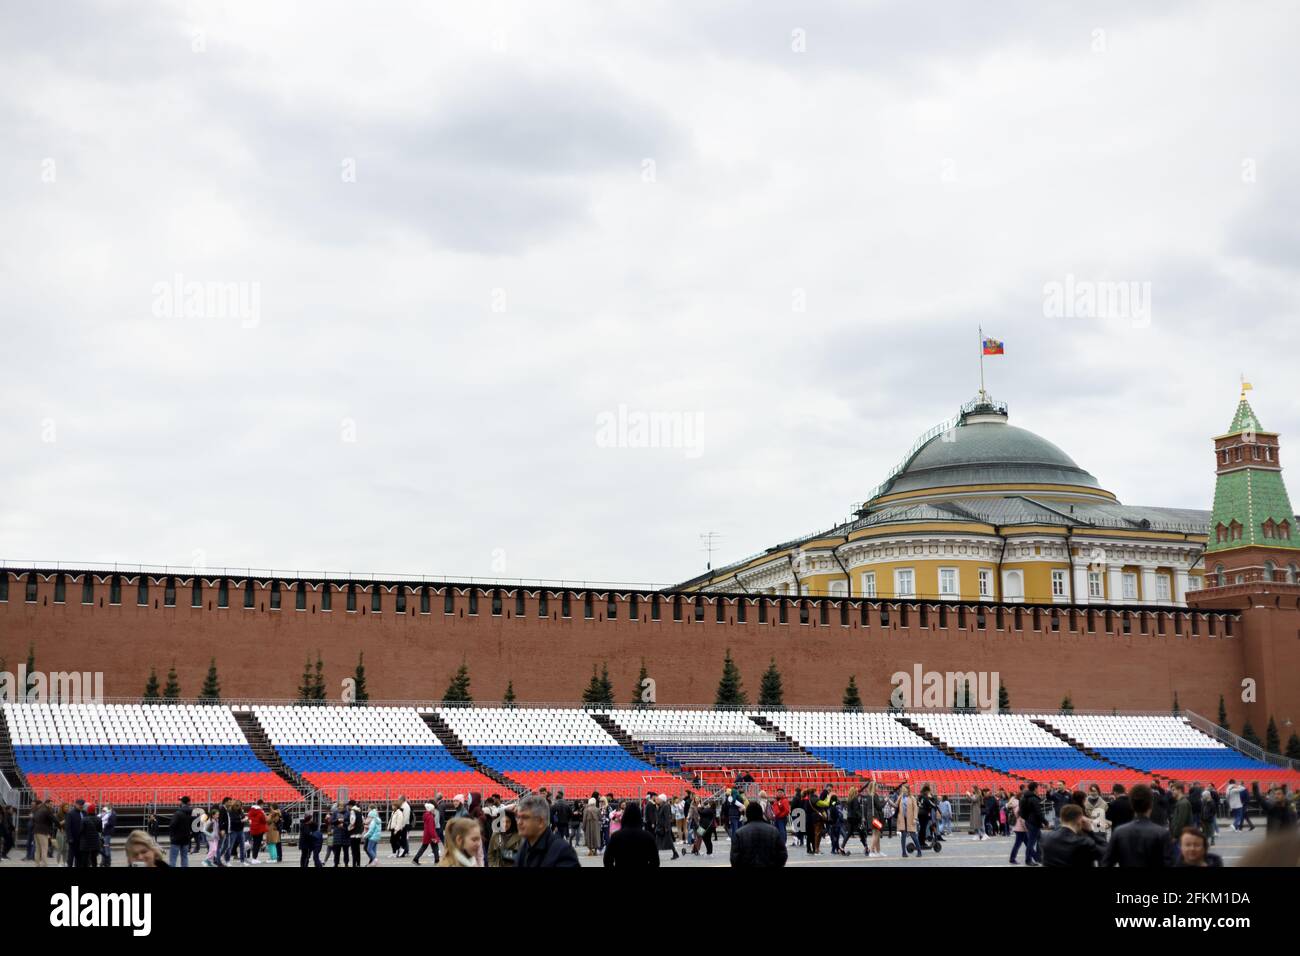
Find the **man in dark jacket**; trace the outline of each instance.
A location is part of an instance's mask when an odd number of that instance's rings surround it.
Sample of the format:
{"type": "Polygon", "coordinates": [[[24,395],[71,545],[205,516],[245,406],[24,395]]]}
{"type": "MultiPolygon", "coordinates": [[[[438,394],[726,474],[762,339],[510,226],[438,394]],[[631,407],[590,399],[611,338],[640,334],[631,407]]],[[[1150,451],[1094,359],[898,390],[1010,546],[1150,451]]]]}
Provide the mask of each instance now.
{"type": "Polygon", "coordinates": [[[1106,819],[1110,822],[1112,831],[1120,826],[1129,823],[1134,817],[1131,803],[1122,785],[1117,783],[1112,786],[1112,799],[1106,811],[1106,819]]]}
{"type": "Polygon", "coordinates": [[[1158,783],[1153,783],[1151,787],[1152,795],[1152,808],[1150,819],[1155,823],[1162,826],[1167,826],[1169,817],[1170,806],[1168,793],[1160,787],[1158,783]]]}
{"type": "Polygon", "coordinates": [[[1032,781],[1027,784],[1024,799],[1020,802],[1019,815],[1024,821],[1026,830],[1026,866],[1035,866],[1041,864],[1041,834],[1044,820],[1041,802],[1037,792],[1038,782],[1032,781]]]}
{"type": "Polygon", "coordinates": [[[1104,867],[1114,866],[1156,868],[1168,866],[1172,852],[1168,829],[1151,820],[1153,798],[1151,788],[1144,784],[1137,784],[1130,789],[1129,796],[1135,819],[1113,830],[1101,862],[1104,867]]]}
{"type": "Polygon", "coordinates": [[[193,815],[189,796],[182,796],[179,806],[172,816],[169,826],[169,867],[175,868],[177,864],[177,856],[179,852],[181,868],[188,868],[188,861],[193,820],[193,815]]]}
{"type": "Polygon", "coordinates": [[[554,802],[551,808],[551,821],[557,835],[567,842],[569,838],[570,825],[573,815],[571,805],[565,797],[562,789],[557,789],[554,802]]]}
{"type": "Polygon", "coordinates": [[[67,862],[68,867],[76,867],[77,863],[81,832],[83,824],[85,803],[84,799],[78,799],[67,815],[65,822],[67,862]]]}
{"type": "Polygon", "coordinates": [[[1065,805],[1071,802],[1071,796],[1070,791],[1066,788],[1064,780],[1059,780],[1049,795],[1049,798],[1057,824],[1059,827],[1061,812],[1065,805]]]}
{"type": "Polygon", "coordinates": [[[639,868],[661,866],[656,838],[644,829],[640,809],[637,803],[629,802],[623,810],[620,828],[609,837],[603,856],[603,865],[607,867],[639,868]]]}
{"type": "Polygon", "coordinates": [[[1169,833],[1171,841],[1175,839],[1188,827],[1192,826],[1195,820],[1192,810],[1192,806],[1184,791],[1184,785],[1180,783],[1171,783],[1169,790],[1172,807],[1169,818],[1169,833]]]}
{"type": "Polygon", "coordinates": [[[93,806],[89,806],[82,815],[80,832],[77,851],[77,860],[76,867],[81,868],[98,868],[102,849],[101,841],[102,827],[100,819],[93,806]]]}
{"type": "Polygon", "coordinates": [[[733,867],[782,867],[786,864],[788,856],[784,840],[776,827],[766,822],[761,804],[756,799],[747,805],[745,814],[747,822],[737,830],[731,841],[730,862],[733,867]]]}
{"type": "Polygon", "coordinates": [[[1081,808],[1074,803],[1062,805],[1059,828],[1044,836],[1042,843],[1042,862],[1045,867],[1092,867],[1100,861],[1107,845],[1101,836],[1091,831],[1090,825],[1081,808]]]}
{"type": "Polygon", "coordinates": [[[516,868],[573,868],[581,865],[572,846],[551,829],[551,814],[546,799],[537,794],[531,794],[519,800],[515,807],[517,824],[522,837],[515,863],[516,868]]]}

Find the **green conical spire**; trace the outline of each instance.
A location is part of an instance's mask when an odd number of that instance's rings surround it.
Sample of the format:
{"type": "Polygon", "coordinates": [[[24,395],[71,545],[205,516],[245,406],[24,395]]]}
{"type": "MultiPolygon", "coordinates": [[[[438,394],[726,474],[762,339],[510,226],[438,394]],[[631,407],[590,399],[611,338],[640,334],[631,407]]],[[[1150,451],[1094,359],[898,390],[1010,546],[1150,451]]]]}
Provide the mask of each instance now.
{"type": "Polygon", "coordinates": [[[1246,431],[1260,432],[1264,430],[1248,401],[1243,393],[1238,405],[1236,412],[1227,434],[1235,434],[1246,431]]]}

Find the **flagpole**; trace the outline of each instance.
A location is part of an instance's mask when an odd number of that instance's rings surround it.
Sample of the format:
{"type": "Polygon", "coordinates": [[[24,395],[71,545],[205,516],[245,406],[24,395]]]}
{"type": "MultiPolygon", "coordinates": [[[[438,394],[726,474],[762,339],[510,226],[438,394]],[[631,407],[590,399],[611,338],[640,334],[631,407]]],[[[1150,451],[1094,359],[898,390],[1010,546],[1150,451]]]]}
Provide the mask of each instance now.
{"type": "Polygon", "coordinates": [[[986,400],[985,395],[984,368],[983,363],[984,345],[982,333],[982,325],[977,326],[979,333],[980,382],[980,397],[982,402],[986,400]]]}

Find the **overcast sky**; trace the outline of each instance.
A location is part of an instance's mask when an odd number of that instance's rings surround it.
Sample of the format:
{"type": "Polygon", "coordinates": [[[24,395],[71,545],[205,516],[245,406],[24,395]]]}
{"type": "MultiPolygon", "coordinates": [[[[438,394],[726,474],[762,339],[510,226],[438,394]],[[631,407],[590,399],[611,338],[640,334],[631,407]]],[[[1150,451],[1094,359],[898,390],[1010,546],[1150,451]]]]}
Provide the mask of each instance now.
{"type": "Polygon", "coordinates": [[[597,4],[335,4],[24,4],[8,9],[0,39],[0,558],[673,583],[703,570],[702,531],[719,531],[719,563],[843,519],[927,427],[948,417],[978,389],[978,326],[1007,345],[986,367],[989,391],[1010,405],[1011,421],[1050,438],[1128,504],[1210,508],[1214,436],[1231,420],[1243,371],[1264,427],[1282,432],[1284,464],[1300,460],[1300,179],[1298,7],[1292,3],[1050,4],[601,3],[597,4]],[[1131,290],[1119,315],[1053,313],[1051,288],[1131,290]],[[641,447],[640,414],[676,425],[667,447],[641,447]]]}

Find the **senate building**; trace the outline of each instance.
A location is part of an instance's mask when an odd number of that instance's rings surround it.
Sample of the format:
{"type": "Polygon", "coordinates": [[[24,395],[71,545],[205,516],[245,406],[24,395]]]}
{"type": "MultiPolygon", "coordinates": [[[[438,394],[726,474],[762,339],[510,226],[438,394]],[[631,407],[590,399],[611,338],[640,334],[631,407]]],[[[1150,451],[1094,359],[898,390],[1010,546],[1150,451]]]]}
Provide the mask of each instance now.
{"type": "MultiPolygon", "coordinates": [[[[1188,593],[1204,587],[1211,511],[1123,504],[1090,472],[1049,439],[1011,424],[1007,405],[982,394],[961,408],[956,417],[925,432],[846,524],[781,544],[683,583],[682,588],[711,592],[1076,605],[1107,604],[1186,607],[1188,593]]],[[[1232,534],[1288,535],[1294,522],[1280,479],[1271,484],[1270,513],[1262,522],[1245,521],[1218,533],[1220,545],[1232,534]]],[[[1254,456],[1245,463],[1276,468],[1276,437],[1260,429],[1244,397],[1230,432],[1240,435],[1253,423],[1254,456]]],[[[1248,496],[1245,469],[1234,476],[1224,500],[1248,496]]],[[[1219,448],[1221,470],[1240,463],[1222,457],[1242,454],[1239,443],[1219,448]]]]}

